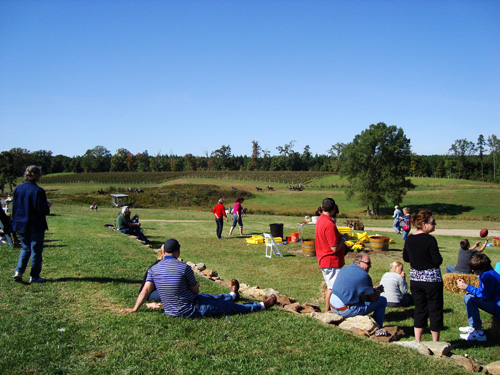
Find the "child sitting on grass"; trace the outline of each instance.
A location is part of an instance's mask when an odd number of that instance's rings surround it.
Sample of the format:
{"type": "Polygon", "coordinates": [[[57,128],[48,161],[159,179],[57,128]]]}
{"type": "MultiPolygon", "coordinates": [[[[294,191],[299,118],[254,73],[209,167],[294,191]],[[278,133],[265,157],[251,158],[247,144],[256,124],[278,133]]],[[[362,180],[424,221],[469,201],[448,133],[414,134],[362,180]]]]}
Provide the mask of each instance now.
{"type": "Polygon", "coordinates": [[[470,249],[470,244],[468,239],[465,239],[460,242],[460,247],[456,266],[450,265],[446,265],[446,273],[471,274],[472,272],[468,264],[474,255],[483,252],[489,240],[489,236],[483,245],[479,250],[475,250],[481,243],[480,241],[476,242],[474,246],[470,249]]]}
{"type": "Polygon", "coordinates": [[[405,307],[413,304],[413,298],[408,292],[407,283],[405,279],[405,274],[403,271],[403,263],[395,261],[391,265],[390,272],[385,273],[382,278],[380,284],[384,285],[384,291],[381,295],[387,299],[387,307],[405,307]]]}

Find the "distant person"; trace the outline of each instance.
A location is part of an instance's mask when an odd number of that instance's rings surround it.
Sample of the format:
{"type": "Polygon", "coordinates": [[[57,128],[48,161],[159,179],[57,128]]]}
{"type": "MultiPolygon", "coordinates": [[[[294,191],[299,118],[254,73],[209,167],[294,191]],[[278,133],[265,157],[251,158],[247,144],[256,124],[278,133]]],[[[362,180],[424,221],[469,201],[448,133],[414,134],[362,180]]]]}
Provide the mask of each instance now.
{"type": "Polygon", "coordinates": [[[243,224],[242,219],[243,209],[242,204],[244,200],[244,198],[242,197],[238,197],[233,207],[232,214],[233,221],[229,232],[229,236],[231,236],[233,231],[238,223],[240,235],[243,235],[243,224]]]}
{"type": "Polygon", "coordinates": [[[478,240],[472,248],[470,246],[469,240],[465,239],[460,242],[460,248],[458,252],[458,257],[456,266],[450,265],[446,265],[446,273],[472,274],[472,271],[469,266],[469,262],[473,256],[484,251],[486,247],[489,240],[489,236],[480,248],[476,250],[482,243],[478,240]]]}
{"type": "Polygon", "coordinates": [[[395,209],[393,215],[394,220],[393,223],[393,227],[395,231],[396,234],[400,234],[401,232],[400,223],[402,215],[403,215],[397,204],[394,208],[395,209]]]}
{"type": "Polygon", "coordinates": [[[239,304],[234,302],[239,299],[239,281],[232,279],[231,284],[231,294],[210,295],[200,293],[200,284],[196,279],[190,266],[178,260],[180,253],[180,243],[174,239],[168,239],[163,246],[165,256],[162,261],[153,266],[148,270],[145,284],[140,293],[133,308],[121,309],[120,313],[132,313],[137,311],[156,287],[161,301],[166,314],[175,317],[197,318],[249,313],[261,311],[270,308],[276,303],[277,297],[273,295],[262,302],[239,304]]]}
{"type": "Polygon", "coordinates": [[[430,318],[430,328],[433,341],[439,341],[440,332],[443,328],[443,282],[439,266],[442,264],[442,257],[440,253],[436,239],[429,234],[435,230],[436,222],[430,210],[422,210],[413,217],[412,221],[417,230],[414,234],[408,236],[404,244],[403,253],[403,260],[410,263],[410,286],[415,305],[414,320],[414,325],[415,339],[420,342],[422,337],[423,331],[427,324],[427,319],[430,318]]]}
{"type": "Polygon", "coordinates": [[[395,261],[391,265],[390,272],[385,273],[379,283],[384,286],[384,291],[382,294],[387,300],[387,307],[405,307],[413,304],[413,298],[408,292],[408,287],[405,278],[406,274],[403,270],[403,263],[395,261]]]}
{"type": "Polygon", "coordinates": [[[144,244],[150,244],[150,242],[142,232],[141,223],[135,222],[130,218],[131,214],[130,210],[128,206],[122,206],[121,212],[118,216],[117,221],[117,226],[119,231],[128,235],[136,236],[139,241],[144,244]]]}
{"type": "Polygon", "coordinates": [[[339,209],[337,204],[335,204],[333,211],[331,215],[332,219],[336,225],[337,220],[337,216],[339,213],[339,209]]]}
{"type": "Polygon", "coordinates": [[[322,213],[323,211],[321,205],[315,212],[313,216],[315,216],[319,217],[322,213]]]}
{"type": "Polygon", "coordinates": [[[405,241],[409,234],[411,229],[411,219],[410,210],[408,207],[404,207],[403,210],[403,216],[401,221],[400,224],[402,224],[402,237],[403,241],[405,241]]]}
{"type": "Polygon", "coordinates": [[[385,319],[385,312],[387,301],[381,294],[384,290],[383,285],[373,286],[372,280],[368,273],[371,266],[371,260],[367,253],[362,252],[354,259],[354,263],[341,269],[335,282],[333,285],[330,302],[332,311],[344,317],[351,317],[359,315],[367,315],[373,312],[373,318],[381,329],[385,319]]]}
{"type": "Polygon", "coordinates": [[[216,230],[216,234],[218,239],[222,239],[223,224],[223,220],[224,216],[226,218],[226,222],[229,222],[228,221],[225,208],[223,204],[224,200],[222,198],[218,200],[218,204],[216,205],[212,211],[212,212],[215,216],[215,220],[217,228],[216,230]]]}
{"type": "Polygon", "coordinates": [[[12,223],[13,231],[17,232],[21,245],[21,250],[19,255],[17,267],[15,268],[14,277],[15,281],[21,282],[29,259],[31,259],[30,283],[41,283],[46,281],[40,276],[42,268],[42,264],[43,260],[42,256],[44,245],[44,236],[45,232],[48,228],[46,217],[50,212],[51,203],[47,199],[45,191],[36,184],[41,181],[42,173],[40,167],[32,165],[26,168],[24,175],[25,182],[16,188],[14,192],[13,202],[12,223]]]}
{"type": "Polygon", "coordinates": [[[472,341],[486,341],[487,339],[483,328],[479,310],[482,310],[500,319],[500,274],[495,271],[492,266],[489,257],[485,254],[480,253],[473,256],[469,262],[469,266],[473,273],[478,276],[479,282],[479,287],[475,287],[466,283],[461,279],[457,280],[457,286],[461,289],[467,292],[464,299],[469,325],[466,327],[460,327],[459,330],[464,333],[460,335],[461,339],[472,341]]]}
{"type": "Polygon", "coordinates": [[[322,213],[316,221],[315,232],[315,249],[319,267],[320,268],[325,282],[327,286],[327,292],[325,296],[325,311],[330,311],[330,302],[331,290],[339,271],[344,265],[345,247],[344,243],[346,238],[341,235],[332,217],[336,206],[335,201],[331,198],[325,198],[322,203],[322,213]]]}

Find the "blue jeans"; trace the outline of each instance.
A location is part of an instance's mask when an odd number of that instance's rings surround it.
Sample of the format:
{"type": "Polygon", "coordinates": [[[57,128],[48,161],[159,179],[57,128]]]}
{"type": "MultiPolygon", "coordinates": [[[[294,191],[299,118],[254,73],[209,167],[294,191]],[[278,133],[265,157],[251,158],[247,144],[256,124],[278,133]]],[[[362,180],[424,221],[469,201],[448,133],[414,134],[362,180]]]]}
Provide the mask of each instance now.
{"type": "Polygon", "coordinates": [[[217,234],[217,238],[221,239],[223,228],[223,218],[218,218],[220,219],[215,218],[216,223],[217,227],[216,234],[217,234]]]}
{"type": "Polygon", "coordinates": [[[138,226],[132,226],[124,229],[120,229],[119,231],[128,235],[132,235],[137,236],[138,239],[142,241],[148,242],[147,238],[146,238],[142,232],[142,229],[138,226]]]}
{"type": "Polygon", "coordinates": [[[192,312],[186,316],[190,318],[198,318],[206,316],[208,317],[249,313],[263,310],[262,304],[258,303],[237,304],[233,302],[233,297],[229,294],[212,295],[204,294],[198,294],[197,299],[192,312]]]}
{"type": "Polygon", "coordinates": [[[451,265],[447,265],[446,268],[446,273],[457,273],[455,272],[456,266],[451,265]]]}
{"type": "Polygon", "coordinates": [[[400,228],[400,220],[397,218],[395,218],[393,224],[393,228],[397,234],[398,232],[399,234],[400,228]]]}
{"type": "Polygon", "coordinates": [[[402,230],[402,238],[404,242],[407,238],[409,234],[409,229],[408,231],[402,230]]]}
{"type": "Polygon", "coordinates": [[[373,318],[377,323],[380,328],[382,329],[385,317],[385,312],[387,301],[385,297],[381,296],[374,302],[361,302],[357,304],[351,306],[346,309],[348,310],[341,311],[332,310],[345,318],[360,315],[367,315],[374,311],[373,318]]]}
{"type": "Polygon", "coordinates": [[[466,309],[469,325],[474,328],[482,327],[482,322],[480,316],[479,309],[483,310],[492,315],[495,316],[497,306],[494,301],[489,301],[476,297],[475,297],[470,294],[466,294],[464,297],[464,301],[466,309]]]}
{"type": "Polygon", "coordinates": [[[237,225],[238,223],[239,227],[243,227],[243,225],[241,216],[240,214],[239,219],[237,214],[232,214],[233,220],[232,227],[236,227],[236,223],[237,225]]]}
{"type": "Polygon", "coordinates": [[[30,274],[32,278],[36,279],[40,277],[43,259],[42,258],[44,239],[44,231],[39,232],[27,232],[23,233],[17,232],[22,248],[19,255],[18,264],[15,271],[24,274],[29,260],[31,256],[31,270],[30,274]]]}

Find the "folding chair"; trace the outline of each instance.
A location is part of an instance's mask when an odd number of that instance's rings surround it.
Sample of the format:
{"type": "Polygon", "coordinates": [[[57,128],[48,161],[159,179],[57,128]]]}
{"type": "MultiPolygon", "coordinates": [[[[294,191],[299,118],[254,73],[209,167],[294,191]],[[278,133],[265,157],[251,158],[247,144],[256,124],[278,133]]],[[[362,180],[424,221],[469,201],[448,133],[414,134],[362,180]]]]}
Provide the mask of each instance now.
{"type": "Polygon", "coordinates": [[[268,233],[263,233],[264,238],[266,243],[266,257],[271,258],[273,253],[277,256],[283,257],[283,255],[278,246],[283,244],[277,244],[274,239],[272,235],[268,233]]]}

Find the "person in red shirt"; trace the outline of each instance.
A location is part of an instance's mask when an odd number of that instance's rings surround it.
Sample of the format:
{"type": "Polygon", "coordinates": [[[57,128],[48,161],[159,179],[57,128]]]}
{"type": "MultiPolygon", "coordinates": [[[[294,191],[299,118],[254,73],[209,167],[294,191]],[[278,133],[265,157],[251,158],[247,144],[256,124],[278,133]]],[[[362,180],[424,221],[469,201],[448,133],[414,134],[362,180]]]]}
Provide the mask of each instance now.
{"type": "Polygon", "coordinates": [[[216,234],[218,239],[222,239],[223,221],[223,217],[226,217],[226,222],[228,221],[224,206],[223,204],[224,200],[222,198],[218,200],[218,204],[216,205],[212,211],[215,216],[215,219],[217,226],[216,234]]]}
{"type": "Polygon", "coordinates": [[[332,288],[339,270],[344,266],[345,262],[344,258],[345,252],[345,247],[344,243],[346,238],[342,236],[338,230],[333,218],[338,209],[333,198],[325,198],[322,203],[322,214],[317,220],[315,230],[316,235],[315,244],[315,248],[317,260],[327,286],[327,292],[325,298],[326,306],[324,311],[330,311],[330,300],[332,288]]]}

